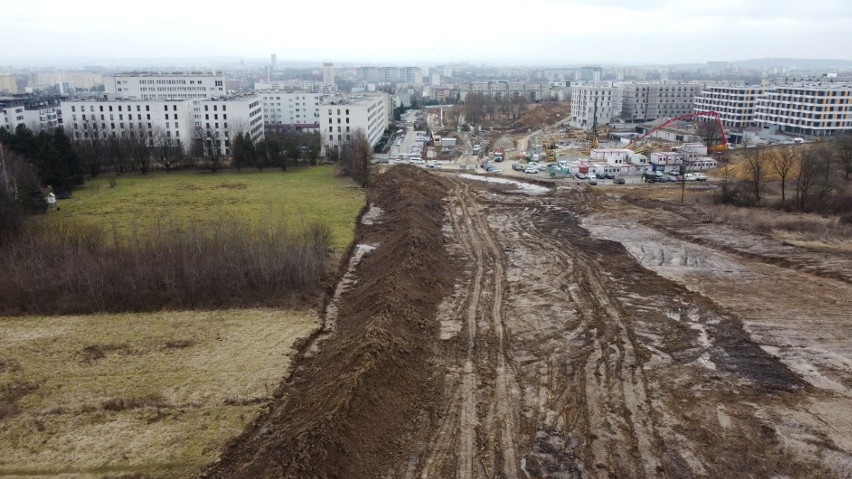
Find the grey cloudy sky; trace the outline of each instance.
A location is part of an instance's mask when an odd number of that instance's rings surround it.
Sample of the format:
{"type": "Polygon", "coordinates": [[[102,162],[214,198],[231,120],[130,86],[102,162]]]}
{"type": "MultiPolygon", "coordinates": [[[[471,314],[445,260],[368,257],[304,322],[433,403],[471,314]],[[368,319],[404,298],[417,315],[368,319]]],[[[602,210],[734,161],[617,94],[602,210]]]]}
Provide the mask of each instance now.
{"type": "Polygon", "coordinates": [[[117,3],[95,0],[78,3],[54,0],[7,1],[0,10],[0,58],[24,58],[70,56],[125,58],[234,56],[248,59],[266,57],[275,51],[279,60],[390,63],[433,63],[460,61],[514,64],[569,64],[590,62],[633,64],[701,62],[776,57],[852,59],[852,0],[565,0],[479,1],[433,0],[422,2],[388,1],[320,1],[237,2],[162,0],[117,3]]]}

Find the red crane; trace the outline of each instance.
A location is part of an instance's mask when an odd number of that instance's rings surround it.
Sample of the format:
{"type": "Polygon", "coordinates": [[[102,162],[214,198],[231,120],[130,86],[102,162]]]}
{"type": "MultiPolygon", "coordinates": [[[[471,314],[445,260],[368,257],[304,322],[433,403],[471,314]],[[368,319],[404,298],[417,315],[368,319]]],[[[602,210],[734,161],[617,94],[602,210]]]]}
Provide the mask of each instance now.
{"type": "Polygon", "coordinates": [[[714,117],[721,134],[721,143],[718,145],[711,146],[707,149],[712,152],[728,150],[728,143],[721,119],[720,114],[715,111],[709,110],[707,111],[699,111],[669,119],[669,120],[652,129],[646,133],[632,140],[625,148],[630,148],[637,142],[647,137],[653,133],[676,121],[702,116],[710,116],[714,117]]]}

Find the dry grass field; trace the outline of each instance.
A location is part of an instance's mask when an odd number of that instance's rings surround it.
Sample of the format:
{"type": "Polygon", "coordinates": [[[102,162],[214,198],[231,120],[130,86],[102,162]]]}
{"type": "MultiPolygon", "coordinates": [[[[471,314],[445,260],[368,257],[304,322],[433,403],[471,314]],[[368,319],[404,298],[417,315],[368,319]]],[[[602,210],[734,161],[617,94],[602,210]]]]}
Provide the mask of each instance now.
{"type": "Polygon", "coordinates": [[[216,458],[221,446],[256,416],[289,369],[296,341],[309,335],[321,322],[313,312],[257,309],[191,312],[0,318],[0,477],[89,478],[116,477],[191,477],[216,458]]]}

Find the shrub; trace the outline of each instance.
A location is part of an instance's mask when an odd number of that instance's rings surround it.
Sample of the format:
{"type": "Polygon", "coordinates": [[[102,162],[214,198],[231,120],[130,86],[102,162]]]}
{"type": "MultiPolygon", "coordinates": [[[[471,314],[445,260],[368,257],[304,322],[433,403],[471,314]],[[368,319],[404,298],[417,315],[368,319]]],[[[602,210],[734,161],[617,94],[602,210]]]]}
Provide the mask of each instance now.
{"type": "Polygon", "coordinates": [[[174,222],[156,227],[148,233],[134,232],[128,240],[120,242],[102,229],[86,225],[63,224],[49,229],[45,226],[33,226],[17,239],[3,246],[0,257],[0,274],[4,279],[0,284],[0,314],[70,314],[100,312],[138,311],[256,306],[280,306],[317,289],[324,276],[329,253],[330,233],[326,225],[312,224],[298,230],[289,228],[281,221],[267,221],[263,226],[253,227],[235,220],[225,220],[206,228],[174,222]]]}

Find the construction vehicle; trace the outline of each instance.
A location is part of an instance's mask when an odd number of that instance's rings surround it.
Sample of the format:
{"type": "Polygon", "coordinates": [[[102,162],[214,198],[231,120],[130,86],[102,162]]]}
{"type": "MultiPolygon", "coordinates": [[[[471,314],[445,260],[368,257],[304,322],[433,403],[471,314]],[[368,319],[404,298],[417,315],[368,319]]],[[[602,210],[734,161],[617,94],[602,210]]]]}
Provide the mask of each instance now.
{"type": "Polygon", "coordinates": [[[644,139],[659,130],[674,122],[690,118],[712,116],[715,120],[720,132],[721,139],[719,144],[708,146],[708,153],[714,153],[728,150],[728,142],[720,115],[717,111],[707,110],[709,111],[700,111],[676,117],[669,120],[650,130],[646,133],[632,140],[626,147],[635,151],[641,153],[640,149],[635,145],[640,141],[644,139]]]}

